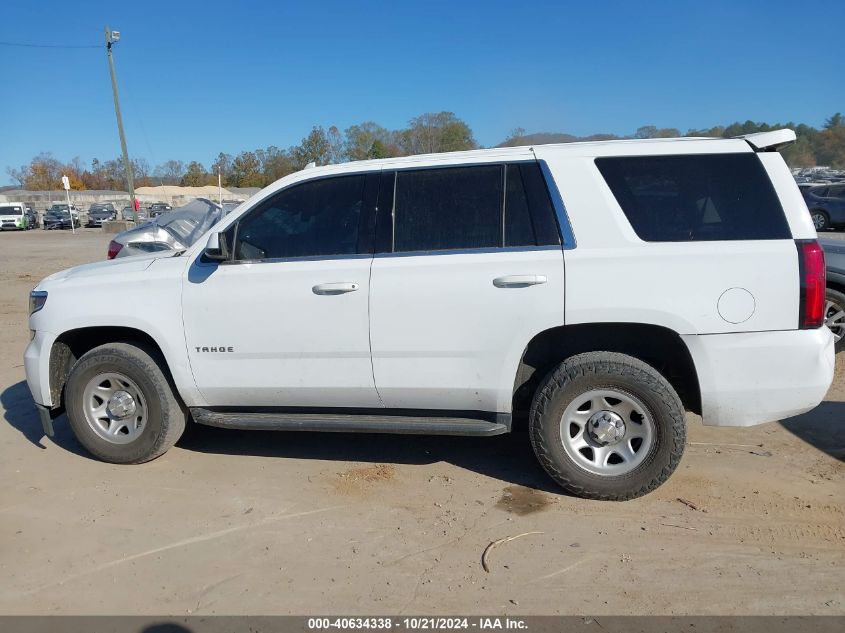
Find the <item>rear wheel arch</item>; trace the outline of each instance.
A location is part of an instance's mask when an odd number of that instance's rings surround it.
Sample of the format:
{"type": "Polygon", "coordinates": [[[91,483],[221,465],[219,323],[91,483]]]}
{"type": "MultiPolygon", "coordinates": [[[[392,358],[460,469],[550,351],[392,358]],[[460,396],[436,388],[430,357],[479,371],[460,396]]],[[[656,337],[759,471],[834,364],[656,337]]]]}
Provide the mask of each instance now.
{"type": "Polygon", "coordinates": [[[543,331],[535,335],[524,349],[515,376],[512,395],[512,409],[515,419],[527,417],[535,391],[548,373],[564,360],[578,354],[598,351],[622,353],[643,361],[662,374],[678,393],[685,408],[696,413],[701,414],[701,399],[698,375],[690,352],[678,333],[668,328],[651,324],[631,323],[593,323],[560,326],[543,331]]]}

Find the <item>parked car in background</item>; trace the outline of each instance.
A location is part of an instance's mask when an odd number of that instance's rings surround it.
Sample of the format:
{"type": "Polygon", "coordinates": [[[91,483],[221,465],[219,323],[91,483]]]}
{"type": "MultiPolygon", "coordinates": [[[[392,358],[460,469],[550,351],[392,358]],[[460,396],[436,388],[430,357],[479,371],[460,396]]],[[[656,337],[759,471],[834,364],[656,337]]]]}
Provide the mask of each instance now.
{"type": "Polygon", "coordinates": [[[845,184],[831,184],[807,188],[802,191],[812,219],[817,231],[845,228],[845,184]]]}
{"type": "Polygon", "coordinates": [[[148,207],[149,211],[149,216],[152,218],[156,217],[161,214],[172,210],[172,206],[165,203],[158,202],[160,203],[153,203],[148,207]]]}
{"type": "Polygon", "coordinates": [[[81,226],[81,222],[77,216],[73,215],[66,209],[51,209],[44,214],[41,227],[45,230],[60,229],[70,229],[73,227],[77,228],[81,226]]]}
{"type": "MultiPolygon", "coordinates": [[[[135,216],[133,212],[133,206],[127,206],[122,209],[121,216],[123,220],[134,220],[135,216]]],[[[148,214],[145,208],[139,208],[137,212],[137,218],[138,222],[142,222],[148,219],[148,214]]]]}
{"type": "Polygon", "coordinates": [[[103,222],[110,221],[116,219],[117,211],[111,203],[106,203],[104,204],[92,204],[89,208],[86,226],[91,227],[101,227],[103,222]]]}
{"type": "Polygon", "coordinates": [[[829,238],[821,238],[819,241],[825,253],[826,274],[826,290],[825,323],[834,335],[835,341],[835,348],[837,353],[845,349],[845,241],[829,238]]]}
{"type": "Polygon", "coordinates": [[[208,199],[199,198],[183,207],[157,217],[145,224],[117,234],[108,246],[107,259],[170,250],[182,250],[192,245],[198,238],[225,216],[227,211],[208,199]]]}
{"type": "Polygon", "coordinates": [[[18,230],[26,230],[27,226],[27,217],[25,213],[25,204],[17,202],[9,202],[5,203],[0,203],[0,230],[7,230],[11,229],[18,230]]]}
{"type": "Polygon", "coordinates": [[[79,222],[79,210],[76,206],[72,204],[68,205],[67,203],[54,203],[45,211],[45,215],[51,211],[62,212],[62,211],[69,212],[79,222]]]}
{"type": "Polygon", "coordinates": [[[32,207],[28,205],[26,205],[24,213],[27,218],[27,230],[37,229],[39,225],[38,219],[38,215],[32,207]]]}

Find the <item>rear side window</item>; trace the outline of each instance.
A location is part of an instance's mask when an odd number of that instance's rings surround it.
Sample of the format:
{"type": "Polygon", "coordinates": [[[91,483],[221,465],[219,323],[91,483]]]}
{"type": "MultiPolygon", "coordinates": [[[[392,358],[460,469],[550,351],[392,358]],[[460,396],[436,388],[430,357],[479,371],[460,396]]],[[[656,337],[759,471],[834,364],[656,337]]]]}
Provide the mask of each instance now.
{"type": "Polygon", "coordinates": [[[498,165],[401,171],[397,173],[394,213],[394,251],[398,252],[496,247],[500,245],[502,193],[502,167],[498,165]]]}
{"type": "Polygon", "coordinates": [[[759,159],[752,153],[735,154],[597,158],[596,164],[637,235],[646,242],[790,239],[791,235],[780,201],[759,159]]]}
{"type": "MultiPolygon", "coordinates": [[[[395,177],[395,199],[389,201],[393,208],[392,240],[384,239],[385,250],[397,252],[453,250],[505,247],[559,245],[560,240],[553,208],[539,166],[534,162],[398,171],[395,177]]],[[[384,175],[380,191],[390,194],[394,191],[392,176],[384,175]]],[[[383,206],[380,192],[379,208],[383,206]]]]}

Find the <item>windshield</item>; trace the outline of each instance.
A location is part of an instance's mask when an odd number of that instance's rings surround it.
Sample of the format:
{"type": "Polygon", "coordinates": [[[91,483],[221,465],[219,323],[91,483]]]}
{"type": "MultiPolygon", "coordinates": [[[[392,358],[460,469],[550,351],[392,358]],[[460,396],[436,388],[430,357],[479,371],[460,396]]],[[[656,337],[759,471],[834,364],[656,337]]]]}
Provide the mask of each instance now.
{"type": "Polygon", "coordinates": [[[219,207],[214,206],[205,211],[190,209],[173,211],[165,216],[160,216],[156,220],[159,226],[172,235],[186,246],[192,245],[197,239],[222,218],[222,213],[219,207]]]}
{"type": "Polygon", "coordinates": [[[5,215],[22,216],[23,212],[21,207],[13,206],[0,206],[0,215],[5,215]]]}

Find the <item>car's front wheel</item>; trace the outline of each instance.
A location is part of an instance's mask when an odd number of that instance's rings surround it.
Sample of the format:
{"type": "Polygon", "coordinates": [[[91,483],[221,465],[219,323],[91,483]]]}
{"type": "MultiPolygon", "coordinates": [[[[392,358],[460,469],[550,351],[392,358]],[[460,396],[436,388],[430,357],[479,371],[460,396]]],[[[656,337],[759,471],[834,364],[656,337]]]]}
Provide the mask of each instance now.
{"type": "Polygon", "coordinates": [[[532,403],[529,426],[531,439],[536,456],[549,475],[568,492],[584,497],[605,500],[627,500],[646,494],[665,482],[678,465],[684,449],[686,431],[683,406],[676,392],[666,379],[652,367],[633,357],[613,352],[590,352],[569,358],[552,371],[540,386],[532,403]]]}
{"type": "Polygon", "coordinates": [[[178,440],[185,428],[186,415],[159,363],[153,350],[127,343],[109,343],[95,348],[83,355],[74,366],[67,381],[65,403],[71,427],[80,443],[94,455],[107,462],[125,464],[146,462],[163,454],[178,440]]]}

